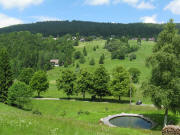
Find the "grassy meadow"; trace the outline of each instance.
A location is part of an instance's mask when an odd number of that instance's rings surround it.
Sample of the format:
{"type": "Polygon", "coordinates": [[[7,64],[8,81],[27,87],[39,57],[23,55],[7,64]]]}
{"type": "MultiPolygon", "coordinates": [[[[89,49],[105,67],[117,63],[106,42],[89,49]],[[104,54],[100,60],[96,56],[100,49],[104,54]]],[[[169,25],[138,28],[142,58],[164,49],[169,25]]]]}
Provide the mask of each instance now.
{"type": "MultiPolygon", "coordinates": [[[[127,70],[132,67],[138,68],[141,72],[139,84],[136,84],[137,89],[138,89],[135,94],[133,99],[136,101],[140,99],[145,103],[147,104],[151,103],[150,99],[146,98],[143,97],[142,93],[139,89],[140,86],[143,81],[148,79],[150,77],[151,71],[149,67],[148,69],[145,65],[145,61],[147,57],[151,55],[152,51],[152,49],[155,43],[154,42],[146,41],[142,41],[142,45],[139,49],[138,51],[134,52],[136,55],[136,60],[130,61],[128,57],[127,56],[125,60],[117,60],[119,59],[112,60],[111,57],[111,53],[107,51],[104,47],[106,41],[104,40],[93,40],[95,41],[87,42],[80,42],[80,46],[75,47],[76,51],[78,51],[78,50],[82,52],[85,45],[87,52],[87,56],[85,57],[86,61],[84,64],[80,64],[80,68],[85,68],[92,72],[99,66],[99,60],[100,56],[104,53],[105,56],[104,65],[107,71],[111,74],[114,68],[118,66],[122,66],[126,68],[127,70]],[[94,58],[96,64],[93,66],[89,65],[90,58],[94,58]],[[96,51],[93,50],[94,46],[97,47],[96,51]]],[[[66,96],[62,91],[58,91],[56,87],[56,81],[60,73],[62,69],[63,71],[63,67],[58,67],[48,72],[48,76],[50,84],[50,88],[47,92],[42,94],[43,97],[60,98],[66,98],[66,96]]],[[[79,63],[79,60],[76,60],[74,65],[67,67],[73,70],[76,71],[76,64],[79,63]]],[[[137,44],[137,42],[136,41],[130,40],[130,45],[137,44]]],[[[74,95],[73,98],[77,98],[82,95],[74,95]]],[[[89,98],[91,96],[87,95],[88,99],[89,98]]],[[[108,97],[111,98],[115,98],[113,97],[108,97]]]]}
{"type": "MultiPolygon", "coordinates": [[[[111,102],[105,102],[109,99],[116,99],[113,97],[105,97],[104,102],[92,102],[87,101],[75,100],[73,99],[78,99],[82,97],[81,95],[76,95],[72,96],[70,100],[62,99],[67,97],[62,91],[58,91],[56,87],[56,81],[63,67],[57,67],[47,72],[50,85],[48,92],[42,93],[42,97],[57,98],[61,98],[61,100],[54,101],[46,100],[33,100],[32,103],[33,104],[32,111],[28,111],[22,110],[0,103],[0,135],[161,135],[161,129],[162,129],[164,113],[163,110],[159,110],[149,105],[143,106],[129,105],[129,98],[122,98],[124,102],[123,103],[119,103],[109,100],[111,102]],[[123,112],[126,113],[131,113],[142,114],[145,116],[150,118],[157,123],[156,127],[151,130],[136,129],[126,128],[113,128],[100,124],[99,121],[100,119],[109,115],[118,114],[123,112]]],[[[88,56],[86,56],[86,63],[80,65],[81,68],[86,68],[90,71],[94,71],[96,67],[97,69],[99,58],[103,52],[105,56],[104,66],[110,74],[114,68],[120,65],[128,69],[131,67],[136,67],[141,71],[140,82],[136,85],[137,91],[133,98],[134,102],[140,99],[145,103],[151,104],[151,100],[147,98],[143,98],[142,93],[139,88],[142,81],[147,80],[150,76],[151,70],[145,66],[145,60],[147,56],[151,55],[154,42],[149,42],[143,41],[140,49],[136,53],[137,59],[132,61],[127,58],[124,60],[111,60],[111,54],[107,50],[103,49],[105,42],[104,40],[97,40],[90,42],[83,42],[78,46],[74,49],[82,51],[84,46],[86,46],[88,56]],[[96,62],[95,66],[89,66],[89,60],[93,57],[96,62]],[[93,47],[98,45],[99,48],[95,51],[93,51],[93,47]]],[[[180,115],[175,115],[170,112],[169,115],[169,120],[175,124],[180,125],[180,115]]],[[[76,71],[75,66],[78,61],[76,59],[74,66],[72,64],[69,68],[76,71]]],[[[130,44],[136,44],[136,41],[130,41],[130,44]]],[[[90,94],[85,97],[90,98],[90,94]]]]}

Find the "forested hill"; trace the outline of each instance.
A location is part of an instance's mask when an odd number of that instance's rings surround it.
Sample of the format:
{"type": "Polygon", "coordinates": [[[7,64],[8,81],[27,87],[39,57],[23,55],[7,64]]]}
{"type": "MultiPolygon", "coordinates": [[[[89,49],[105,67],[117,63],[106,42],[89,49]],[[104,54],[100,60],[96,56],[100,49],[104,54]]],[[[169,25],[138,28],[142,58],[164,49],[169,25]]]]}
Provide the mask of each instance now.
{"type": "MultiPolygon", "coordinates": [[[[78,33],[83,36],[95,35],[100,36],[106,37],[111,35],[124,36],[135,37],[139,36],[144,37],[154,37],[158,35],[158,34],[162,29],[163,25],[157,24],[149,24],[139,23],[123,24],[117,23],[119,24],[111,23],[100,23],[94,22],[74,21],[49,21],[47,22],[39,22],[30,24],[26,24],[16,25],[0,29],[0,33],[4,33],[18,31],[29,31],[33,33],[41,33],[45,36],[49,36],[50,35],[55,36],[59,35],[60,36],[67,34],[71,34],[73,35],[77,33],[78,33]]],[[[178,24],[179,28],[180,30],[180,24],[179,26],[178,24]]]]}

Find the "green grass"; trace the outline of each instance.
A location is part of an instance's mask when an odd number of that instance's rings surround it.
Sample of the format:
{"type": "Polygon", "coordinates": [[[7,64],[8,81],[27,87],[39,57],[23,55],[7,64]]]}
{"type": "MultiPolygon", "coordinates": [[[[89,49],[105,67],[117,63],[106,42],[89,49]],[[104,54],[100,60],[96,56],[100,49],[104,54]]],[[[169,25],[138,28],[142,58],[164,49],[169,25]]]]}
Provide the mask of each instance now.
{"type": "MultiPolygon", "coordinates": [[[[76,50],[79,51],[78,50],[82,52],[85,45],[87,52],[88,56],[85,57],[86,61],[84,64],[80,64],[80,67],[88,69],[88,71],[92,72],[100,65],[98,64],[100,56],[104,53],[105,54],[105,58],[104,65],[108,72],[111,74],[114,68],[116,68],[118,66],[122,66],[126,68],[127,70],[132,67],[138,68],[141,72],[140,80],[139,84],[136,84],[137,89],[138,89],[136,93],[133,98],[134,101],[136,101],[140,99],[145,103],[149,104],[151,102],[149,98],[144,98],[139,88],[142,82],[146,80],[150,77],[151,71],[150,69],[145,66],[145,59],[152,54],[152,49],[155,43],[153,42],[142,41],[142,45],[138,51],[136,52],[135,53],[137,57],[137,59],[132,61],[131,62],[127,56],[125,60],[112,60],[111,57],[111,53],[107,51],[104,47],[106,41],[104,40],[93,40],[95,41],[87,42],[81,42],[79,46],[75,47],[76,50]],[[91,58],[94,58],[96,64],[93,66],[89,65],[89,62],[91,58]],[[93,51],[94,46],[98,46],[100,48],[95,51],[93,51]]],[[[58,91],[56,87],[56,81],[59,75],[60,75],[60,71],[63,70],[63,67],[60,67],[56,68],[52,69],[54,70],[48,71],[48,78],[50,83],[50,87],[48,91],[47,92],[42,94],[43,97],[52,97],[65,98],[66,96],[62,91],[58,91]]],[[[72,65],[67,68],[74,70],[75,72],[75,66],[78,62],[78,60],[76,60],[74,66],[72,65]]],[[[136,41],[130,41],[130,44],[136,44],[136,41]]],[[[78,98],[80,96],[73,96],[74,98],[78,98]]],[[[90,98],[90,95],[87,95],[88,98],[90,98]]],[[[110,98],[115,98],[113,97],[107,97],[110,98]]],[[[124,98],[127,99],[129,98],[124,98]]]]}
{"type": "MultiPolygon", "coordinates": [[[[161,135],[161,131],[163,123],[163,118],[164,114],[163,110],[157,110],[156,108],[149,106],[137,106],[133,105],[131,106],[128,104],[129,100],[128,98],[121,98],[125,103],[117,103],[109,99],[116,99],[113,97],[105,97],[103,101],[110,101],[105,103],[103,102],[87,102],[81,101],[81,95],[75,95],[71,97],[71,100],[47,101],[43,101],[33,100],[33,111],[28,111],[20,110],[0,103],[0,135],[67,135],[161,135]],[[111,128],[107,126],[99,124],[100,118],[106,117],[110,115],[122,113],[129,113],[142,114],[150,118],[158,124],[154,129],[150,130],[137,129],[123,128],[111,128]],[[36,110],[42,113],[42,115],[38,115],[31,113],[36,110]]],[[[82,68],[86,68],[92,72],[97,68],[99,59],[99,58],[103,52],[105,55],[105,62],[104,66],[110,74],[115,67],[119,66],[123,66],[127,69],[134,67],[138,68],[141,72],[140,83],[136,85],[137,91],[133,98],[134,102],[139,99],[143,100],[143,103],[151,103],[149,98],[143,98],[142,93],[139,88],[142,82],[146,80],[150,77],[151,72],[152,71],[145,66],[145,58],[151,55],[154,42],[149,42],[143,41],[140,49],[136,52],[137,60],[131,61],[127,58],[124,60],[111,60],[111,53],[104,49],[105,40],[96,40],[98,41],[86,42],[81,43],[76,49],[82,51],[85,45],[89,56],[86,57],[86,63],[79,66],[82,68]],[[96,66],[89,66],[89,59],[94,58],[96,62],[96,66]],[[99,45],[99,49],[93,52],[93,47],[99,45]]],[[[58,67],[47,72],[50,85],[49,90],[41,95],[44,97],[48,97],[67,98],[66,94],[63,93],[63,91],[58,91],[56,87],[56,81],[63,67],[58,67]]],[[[175,124],[180,125],[180,115],[175,116],[170,111],[169,115],[168,120],[175,124]]],[[[71,65],[72,66],[67,67],[75,71],[75,66],[71,65]]],[[[135,41],[130,41],[130,44],[135,44],[135,41]]],[[[86,97],[90,98],[91,95],[87,94],[86,97]]],[[[78,63],[77,59],[74,63],[78,63]]]]}
{"type": "MultiPolygon", "coordinates": [[[[160,122],[163,118],[163,112],[156,109],[152,107],[132,106],[126,104],[110,103],[88,102],[59,100],[61,101],[37,101],[33,100],[33,110],[37,110],[43,114],[41,115],[36,115],[29,111],[29,112],[17,109],[0,103],[0,134],[5,135],[16,135],[14,134],[23,135],[82,135],[139,135],[161,135],[161,131],[160,133],[162,123],[160,122]],[[123,113],[121,112],[129,113],[133,113],[142,114],[153,119],[159,126],[152,130],[133,129],[125,128],[111,128],[104,125],[100,125],[99,122],[100,118],[107,117],[105,116],[116,114],[123,113]]],[[[175,120],[178,125],[176,117],[171,114],[170,115],[171,119],[175,120]]]]}

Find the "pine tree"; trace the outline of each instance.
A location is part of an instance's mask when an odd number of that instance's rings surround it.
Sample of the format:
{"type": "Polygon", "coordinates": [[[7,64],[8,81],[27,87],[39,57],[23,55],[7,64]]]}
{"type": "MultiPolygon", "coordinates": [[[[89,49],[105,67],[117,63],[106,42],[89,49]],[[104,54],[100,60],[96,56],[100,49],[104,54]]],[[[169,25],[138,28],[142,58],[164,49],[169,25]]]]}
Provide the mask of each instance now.
{"type": "Polygon", "coordinates": [[[84,56],[87,56],[86,46],[85,48],[84,46],[83,52],[84,56]]]}
{"type": "Polygon", "coordinates": [[[89,65],[95,65],[95,61],[94,58],[92,58],[89,63],[89,65]]]}
{"type": "Polygon", "coordinates": [[[99,60],[99,64],[104,64],[104,57],[105,56],[101,55],[99,60]]]}
{"type": "Polygon", "coordinates": [[[11,70],[10,61],[8,54],[6,49],[1,49],[0,52],[0,101],[5,102],[7,101],[7,96],[9,87],[12,85],[13,81],[13,75],[11,70]]]}

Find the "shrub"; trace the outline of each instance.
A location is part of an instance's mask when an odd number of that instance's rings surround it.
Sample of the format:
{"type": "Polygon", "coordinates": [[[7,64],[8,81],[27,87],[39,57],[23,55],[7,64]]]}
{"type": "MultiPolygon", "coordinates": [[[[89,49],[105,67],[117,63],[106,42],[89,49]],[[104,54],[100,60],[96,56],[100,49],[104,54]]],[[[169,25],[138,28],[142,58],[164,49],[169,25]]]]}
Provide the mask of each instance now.
{"type": "Polygon", "coordinates": [[[140,73],[139,69],[135,68],[131,68],[127,71],[130,73],[133,83],[138,83],[140,74],[141,72],[140,73]]]}
{"type": "Polygon", "coordinates": [[[85,58],[82,54],[79,60],[80,63],[83,64],[86,62],[85,58]]]}
{"type": "Polygon", "coordinates": [[[42,115],[42,114],[39,110],[35,110],[31,113],[37,115],[42,115]]]}
{"type": "Polygon", "coordinates": [[[129,57],[130,61],[137,59],[136,58],[136,54],[131,54],[129,57]]]}
{"type": "Polygon", "coordinates": [[[76,51],[74,54],[74,59],[80,59],[81,55],[82,55],[80,51],[76,51]]]}
{"type": "Polygon", "coordinates": [[[18,81],[16,82],[9,88],[8,95],[7,103],[10,105],[17,106],[19,108],[24,108],[24,106],[30,104],[31,102],[31,98],[33,93],[29,86],[27,85],[23,82],[20,82],[18,81]]]}
{"type": "Polygon", "coordinates": [[[89,63],[89,65],[95,65],[95,61],[94,58],[92,58],[89,63]]]}
{"type": "Polygon", "coordinates": [[[94,45],[93,50],[94,51],[96,51],[96,47],[94,45]]]}

